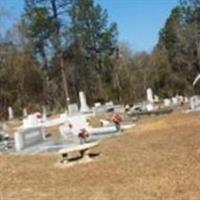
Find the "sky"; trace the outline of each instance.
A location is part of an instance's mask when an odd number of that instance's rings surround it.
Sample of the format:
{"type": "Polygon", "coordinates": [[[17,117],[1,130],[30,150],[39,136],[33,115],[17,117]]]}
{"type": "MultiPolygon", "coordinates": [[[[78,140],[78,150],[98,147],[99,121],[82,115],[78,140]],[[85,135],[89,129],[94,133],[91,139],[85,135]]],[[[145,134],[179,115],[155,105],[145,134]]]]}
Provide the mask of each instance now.
{"type": "MultiPolygon", "coordinates": [[[[107,9],[109,17],[109,22],[117,22],[118,26],[119,36],[119,40],[123,42],[128,43],[133,51],[146,51],[150,52],[153,48],[158,40],[158,35],[160,30],[164,25],[166,20],[170,14],[172,8],[178,4],[178,0],[95,0],[95,2],[100,4],[103,8],[107,9]]],[[[0,11],[0,13],[5,12],[6,14],[6,20],[1,20],[0,32],[4,31],[14,23],[16,23],[23,11],[23,0],[0,0],[0,8],[4,7],[0,11]]]]}

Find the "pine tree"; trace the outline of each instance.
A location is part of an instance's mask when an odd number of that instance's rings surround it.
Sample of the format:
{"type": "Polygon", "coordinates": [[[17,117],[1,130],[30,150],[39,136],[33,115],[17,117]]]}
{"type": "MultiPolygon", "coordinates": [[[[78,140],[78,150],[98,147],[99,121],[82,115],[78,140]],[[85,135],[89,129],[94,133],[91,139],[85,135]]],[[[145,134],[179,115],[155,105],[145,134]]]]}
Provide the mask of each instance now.
{"type": "MultiPolygon", "coordinates": [[[[103,92],[103,84],[102,82],[103,76],[106,76],[105,62],[109,59],[110,56],[114,54],[117,46],[117,27],[116,23],[108,24],[108,15],[106,10],[103,10],[99,4],[95,4],[93,0],[74,0],[70,11],[71,23],[70,33],[72,38],[72,43],[78,43],[80,53],[83,59],[85,64],[84,68],[94,77],[96,77],[92,79],[96,82],[89,85],[97,86],[95,92],[95,96],[101,96],[103,92]]],[[[85,77],[86,80],[90,77],[85,77]]]]}

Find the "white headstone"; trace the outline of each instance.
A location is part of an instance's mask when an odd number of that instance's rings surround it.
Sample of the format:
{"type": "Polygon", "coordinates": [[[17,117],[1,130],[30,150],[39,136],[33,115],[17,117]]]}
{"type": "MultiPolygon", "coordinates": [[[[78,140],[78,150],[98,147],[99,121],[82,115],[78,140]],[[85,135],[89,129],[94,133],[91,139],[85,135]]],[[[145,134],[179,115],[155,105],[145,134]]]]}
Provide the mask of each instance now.
{"type": "Polygon", "coordinates": [[[11,120],[15,117],[14,116],[12,107],[8,107],[8,116],[9,120],[11,120]]]}
{"type": "Polygon", "coordinates": [[[15,133],[15,138],[14,136],[15,142],[15,147],[16,151],[20,151],[24,149],[40,143],[44,141],[44,134],[41,127],[33,127],[31,128],[27,128],[19,130],[15,133]]]}
{"type": "Polygon", "coordinates": [[[123,105],[115,105],[114,107],[114,111],[117,113],[124,113],[125,111],[125,106],[123,105]]]}
{"type": "Polygon", "coordinates": [[[128,103],[126,106],[125,104],[125,109],[128,110],[130,109],[130,105],[128,103]]]}
{"type": "Polygon", "coordinates": [[[42,116],[43,120],[42,118],[43,122],[47,120],[47,111],[45,106],[43,106],[42,109],[42,116]]]}
{"type": "Polygon", "coordinates": [[[181,96],[176,97],[178,98],[178,103],[180,104],[184,103],[184,98],[185,97],[181,96]]]}
{"type": "Polygon", "coordinates": [[[40,126],[43,121],[43,120],[44,119],[40,118],[37,117],[42,115],[39,113],[35,113],[30,115],[29,115],[25,118],[23,120],[23,126],[24,128],[35,127],[40,126]]]}
{"type": "Polygon", "coordinates": [[[70,104],[68,105],[68,109],[69,115],[77,114],[79,111],[78,106],[75,102],[74,104],[70,104]]]}
{"type": "Polygon", "coordinates": [[[164,101],[164,106],[166,107],[170,107],[171,105],[171,100],[167,98],[165,98],[164,101]]]}
{"type": "Polygon", "coordinates": [[[187,97],[184,98],[184,103],[188,103],[189,102],[189,98],[187,97]]]}
{"type": "Polygon", "coordinates": [[[159,102],[159,97],[156,95],[154,95],[155,102],[159,102]]]}
{"type": "Polygon", "coordinates": [[[96,107],[100,107],[102,104],[99,102],[95,102],[94,105],[96,107]]]}
{"type": "Polygon", "coordinates": [[[153,92],[151,88],[148,88],[146,92],[147,94],[147,101],[152,102],[154,101],[153,96],[153,92]]]}
{"type": "Polygon", "coordinates": [[[150,103],[146,105],[147,112],[148,111],[153,111],[154,110],[154,106],[150,103]]]}
{"type": "Polygon", "coordinates": [[[23,110],[23,117],[27,117],[28,116],[27,109],[25,107],[23,110]]]}
{"type": "Polygon", "coordinates": [[[113,109],[114,107],[114,103],[111,101],[107,102],[106,101],[105,105],[107,108],[108,109],[113,109]]]}
{"type": "Polygon", "coordinates": [[[78,135],[80,133],[81,129],[86,129],[88,132],[90,128],[88,121],[87,122],[87,117],[84,115],[75,115],[71,117],[68,120],[69,122],[72,126],[72,128],[71,128],[73,132],[74,135],[78,135]]]}
{"type": "Polygon", "coordinates": [[[82,113],[86,113],[90,111],[88,105],[87,104],[86,97],[83,91],[81,91],[79,92],[80,106],[80,110],[82,113]]]}
{"type": "Polygon", "coordinates": [[[173,105],[177,105],[178,103],[178,98],[176,97],[172,97],[172,101],[173,105]]]}
{"type": "Polygon", "coordinates": [[[200,108],[200,96],[195,95],[197,96],[192,96],[190,99],[190,108],[193,110],[199,110],[200,108]]]}
{"type": "Polygon", "coordinates": [[[93,112],[95,116],[104,115],[106,113],[107,109],[108,108],[104,105],[99,106],[97,107],[98,106],[94,107],[93,108],[93,112]]]}

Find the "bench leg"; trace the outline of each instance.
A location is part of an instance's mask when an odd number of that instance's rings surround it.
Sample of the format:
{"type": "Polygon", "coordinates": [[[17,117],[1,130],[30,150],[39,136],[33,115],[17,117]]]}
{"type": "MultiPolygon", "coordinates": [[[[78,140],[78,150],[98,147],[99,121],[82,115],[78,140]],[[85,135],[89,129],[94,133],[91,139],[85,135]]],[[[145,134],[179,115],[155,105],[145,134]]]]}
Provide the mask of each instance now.
{"type": "Polygon", "coordinates": [[[89,155],[89,150],[82,150],[84,151],[80,151],[81,157],[82,160],[86,161],[90,161],[91,159],[89,155]]]}
{"type": "Polygon", "coordinates": [[[81,158],[83,158],[86,154],[87,150],[81,150],[80,153],[81,158]]]}
{"type": "Polygon", "coordinates": [[[60,162],[63,163],[67,163],[68,161],[68,155],[69,154],[65,153],[61,155],[62,157],[60,162]]]}

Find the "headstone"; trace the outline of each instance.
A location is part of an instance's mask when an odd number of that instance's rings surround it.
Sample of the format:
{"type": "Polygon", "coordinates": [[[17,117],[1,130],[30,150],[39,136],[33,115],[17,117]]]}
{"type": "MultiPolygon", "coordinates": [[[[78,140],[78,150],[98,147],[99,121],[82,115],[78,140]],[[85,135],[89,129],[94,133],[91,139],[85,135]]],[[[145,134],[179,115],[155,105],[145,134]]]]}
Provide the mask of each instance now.
{"type": "Polygon", "coordinates": [[[95,115],[101,115],[106,113],[104,112],[111,110],[109,109],[114,109],[114,105],[112,101],[108,101],[110,102],[106,102],[103,106],[100,102],[96,102],[94,105],[93,112],[95,115]]]}
{"type": "Polygon", "coordinates": [[[66,122],[66,123],[60,126],[59,129],[61,135],[65,140],[71,138],[69,137],[74,135],[73,134],[72,125],[71,127],[69,122],[66,122]]]}
{"type": "Polygon", "coordinates": [[[94,105],[95,107],[99,107],[103,105],[99,102],[95,102],[94,105]]]}
{"type": "Polygon", "coordinates": [[[176,97],[172,97],[172,101],[173,105],[177,105],[178,103],[178,98],[176,97]]]}
{"type": "Polygon", "coordinates": [[[189,98],[188,97],[184,97],[184,103],[188,103],[189,102],[189,98]]]}
{"type": "Polygon", "coordinates": [[[129,104],[125,105],[125,111],[127,112],[131,109],[129,104]]]}
{"type": "Polygon", "coordinates": [[[42,109],[42,118],[43,122],[47,120],[47,111],[45,106],[43,106],[42,109]]]}
{"type": "Polygon", "coordinates": [[[14,137],[15,141],[15,148],[18,152],[23,150],[34,145],[36,145],[42,143],[44,140],[44,135],[43,131],[41,127],[30,127],[32,128],[27,128],[19,130],[16,132],[14,137]]]}
{"type": "Polygon", "coordinates": [[[72,126],[72,128],[71,128],[74,134],[77,135],[79,134],[81,129],[84,129],[89,130],[90,128],[89,124],[85,115],[75,115],[71,117],[68,120],[69,122],[72,126]]]}
{"type": "Polygon", "coordinates": [[[27,117],[28,116],[27,109],[25,107],[23,110],[23,117],[27,117]]]}
{"type": "Polygon", "coordinates": [[[114,108],[114,112],[119,113],[124,113],[125,112],[125,108],[124,105],[115,105],[114,108]]]}
{"type": "Polygon", "coordinates": [[[87,104],[86,97],[83,91],[81,91],[79,92],[80,106],[80,112],[84,113],[88,113],[90,110],[87,104]]]}
{"type": "Polygon", "coordinates": [[[148,111],[153,111],[154,109],[154,108],[153,104],[150,103],[146,105],[147,112],[148,111]]]}
{"type": "Polygon", "coordinates": [[[68,105],[68,109],[69,115],[77,114],[79,111],[78,106],[75,102],[74,104],[70,104],[68,105]]]}
{"type": "Polygon", "coordinates": [[[159,97],[156,95],[154,96],[155,102],[159,102],[159,97]]]}
{"type": "Polygon", "coordinates": [[[102,106],[94,107],[93,108],[93,112],[95,116],[105,115],[104,114],[106,113],[107,109],[108,108],[104,105],[100,105],[102,106]]]}
{"type": "Polygon", "coordinates": [[[154,101],[153,96],[153,92],[151,88],[148,88],[146,92],[147,94],[147,101],[151,102],[152,103],[154,101]]]}
{"type": "Polygon", "coordinates": [[[114,103],[111,101],[107,102],[106,101],[105,105],[107,108],[107,110],[115,108],[114,107],[114,103]]]}
{"type": "Polygon", "coordinates": [[[166,107],[170,107],[171,105],[171,100],[167,98],[165,98],[164,101],[164,106],[166,107]]]}
{"type": "Polygon", "coordinates": [[[9,120],[11,120],[15,117],[14,116],[12,107],[8,107],[8,116],[9,120]]]}
{"type": "Polygon", "coordinates": [[[184,98],[185,97],[181,96],[176,97],[178,98],[178,104],[183,104],[184,102],[184,98]]]}
{"type": "Polygon", "coordinates": [[[200,96],[198,95],[194,96],[193,95],[190,99],[190,107],[192,110],[196,110],[200,109],[200,96]]]}
{"type": "Polygon", "coordinates": [[[63,114],[60,114],[59,120],[56,120],[60,123],[65,123],[68,119],[68,115],[65,113],[61,113],[63,114]]]}
{"type": "Polygon", "coordinates": [[[26,128],[40,126],[43,121],[41,113],[35,113],[30,115],[29,115],[25,118],[23,120],[23,127],[26,128]]]}

